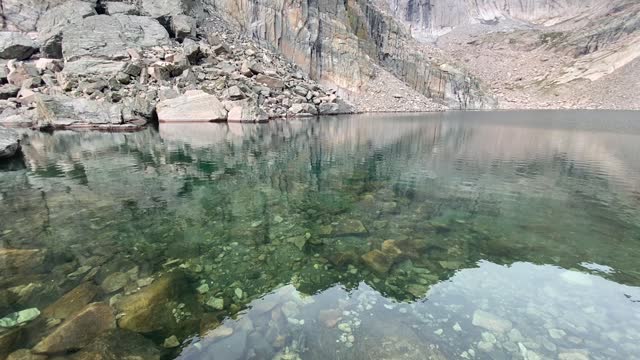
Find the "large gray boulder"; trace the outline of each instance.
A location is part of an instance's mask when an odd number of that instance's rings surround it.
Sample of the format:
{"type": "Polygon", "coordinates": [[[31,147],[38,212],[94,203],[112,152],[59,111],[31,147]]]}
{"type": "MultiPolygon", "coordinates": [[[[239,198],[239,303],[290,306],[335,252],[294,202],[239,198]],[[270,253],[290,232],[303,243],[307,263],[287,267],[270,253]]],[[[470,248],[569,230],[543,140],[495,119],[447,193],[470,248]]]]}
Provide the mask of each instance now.
{"type": "Polygon", "coordinates": [[[2,127],[0,127],[0,159],[6,158],[10,158],[16,154],[20,148],[20,137],[19,133],[14,130],[2,127]]]}
{"type": "Polygon", "coordinates": [[[174,15],[187,14],[191,13],[196,8],[198,4],[196,0],[142,0],[142,14],[156,18],[169,17],[174,15]]]}
{"type": "Polygon", "coordinates": [[[11,59],[24,60],[28,59],[31,55],[37,51],[37,46],[35,42],[27,36],[21,33],[13,32],[0,32],[0,58],[5,59],[11,59]]]}
{"type": "Polygon", "coordinates": [[[354,106],[350,104],[345,101],[339,99],[334,102],[324,103],[319,104],[318,109],[320,115],[329,115],[346,114],[350,114],[355,112],[354,106]]]}
{"type": "Polygon", "coordinates": [[[77,23],[67,26],[63,32],[62,51],[65,61],[71,61],[86,57],[98,58],[114,60],[122,60],[129,59],[128,48],[141,49],[149,47],[170,45],[169,35],[166,30],[157,20],[146,17],[126,15],[116,15],[112,16],[99,15],[86,18],[77,23]]]}
{"type": "Polygon", "coordinates": [[[214,96],[200,90],[187,91],[184,95],[175,98],[163,100],[156,105],[156,110],[159,122],[203,122],[224,121],[227,117],[227,112],[223,104],[214,96]]]}
{"type": "Polygon", "coordinates": [[[43,14],[37,23],[38,36],[38,40],[41,45],[40,51],[44,57],[55,58],[62,58],[62,53],[61,45],[62,37],[62,31],[71,24],[79,22],[83,19],[97,14],[95,8],[95,2],[89,2],[76,0],[72,0],[63,3],[60,5],[52,8],[43,14]]]}
{"type": "MultiPolygon", "coordinates": [[[[12,31],[31,32],[37,30],[37,23],[47,11],[57,6],[70,1],[68,0],[2,0],[2,18],[0,18],[0,27],[4,30],[12,31]]],[[[97,0],[86,0],[85,2],[92,4],[94,8],[97,0]]]]}
{"type": "Polygon", "coordinates": [[[41,128],[53,128],[57,129],[66,128],[109,128],[123,125],[123,109],[122,105],[95,101],[82,98],[73,98],[63,95],[51,96],[41,95],[36,98],[37,124],[41,128]]]}

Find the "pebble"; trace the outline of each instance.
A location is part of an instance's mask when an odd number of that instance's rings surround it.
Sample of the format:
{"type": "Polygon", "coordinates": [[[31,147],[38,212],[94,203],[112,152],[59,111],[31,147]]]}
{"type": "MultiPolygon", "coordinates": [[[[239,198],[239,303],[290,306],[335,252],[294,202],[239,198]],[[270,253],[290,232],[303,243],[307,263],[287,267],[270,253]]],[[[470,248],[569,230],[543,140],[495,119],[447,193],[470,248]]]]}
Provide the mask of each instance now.
{"type": "Polygon", "coordinates": [[[179,340],[178,339],[175,335],[173,335],[164,340],[163,347],[168,348],[174,348],[179,346],[180,344],[179,340]]]}
{"type": "Polygon", "coordinates": [[[458,332],[462,331],[462,329],[460,325],[458,325],[460,324],[456,322],[453,326],[453,330],[458,332]]]}
{"type": "Polygon", "coordinates": [[[210,291],[208,284],[204,283],[206,284],[202,284],[196,289],[198,293],[203,294],[204,294],[210,291]]]}
{"type": "Polygon", "coordinates": [[[476,310],[473,315],[472,324],[479,327],[489,330],[502,333],[509,331],[512,327],[512,324],[509,320],[503,319],[491,313],[481,310],[476,310]]]}
{"type": "Polygon", "coordinates": [[[567,333],[563,330],[559,329],[548,329],[548,332],[550,336],[554,339],[559,339],[563,338],[566,334],[567,333]]]}
{"type": "Polygon", "coordinates": [[[353,331],[348,323],[341,323],[339,324],[338,325],[338,329],[343,332],[347,333],[351,333],[353,331]]]}

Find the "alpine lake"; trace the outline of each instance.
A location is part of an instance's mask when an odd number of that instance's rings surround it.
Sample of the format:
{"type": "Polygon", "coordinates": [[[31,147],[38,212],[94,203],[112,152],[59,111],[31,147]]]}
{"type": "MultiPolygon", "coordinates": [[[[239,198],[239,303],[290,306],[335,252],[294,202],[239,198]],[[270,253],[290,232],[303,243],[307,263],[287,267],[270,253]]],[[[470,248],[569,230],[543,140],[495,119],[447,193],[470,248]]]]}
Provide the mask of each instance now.
{"type": "Polygon", "coordinates": [[[267,124],[164,124],[135,133],[113,133],[58,131],[51,134],[30,131],[23,145],[23,159],[0,164],[0,359],[41,359],[392,360],[497,359],[640,359],[640,113],[634,112],[578,111],[460,112],[412,115],[361,115],[271,122],[267,124]]]}

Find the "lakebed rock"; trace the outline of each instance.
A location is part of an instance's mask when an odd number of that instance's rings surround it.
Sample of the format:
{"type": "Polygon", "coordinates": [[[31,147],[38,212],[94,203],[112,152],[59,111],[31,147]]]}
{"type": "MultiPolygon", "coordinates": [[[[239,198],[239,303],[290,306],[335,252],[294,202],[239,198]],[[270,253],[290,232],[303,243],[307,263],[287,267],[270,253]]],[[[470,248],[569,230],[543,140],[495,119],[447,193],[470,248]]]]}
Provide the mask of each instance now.
{"type": "Polygon", "coordinates": [[[81,284],[64,295],[43,310],[42,315],[49,318],[61,319],[65,319],[81,310],[95,298],[98,292],[98,288],[90,283],[86,282],[81,284]]]}
{"type": "Polygon", "coordinates": [[[119,360],[123,359],[150,360],[160,360],[162,352],[152,341],[137,333],[121,329],[113,329],[105,332],[99,336],[80,351],[71,356],[71,360],[119,360]]]}
{"type": "MultiPolygon", "coordinates": [[[[37,249],[12,249],[0,248],[0,273],[26,273],[37,272],[42,266],[46,255],[46,251],[37,249]]],[[[3,132],[9,132],[16,133],[8,129],[0,128],[0,137],[3,132]]]]}
{"type": "Polygon", "coordinates": [[[92,303],[68,319],[51,333],[34,346],[32,352],[40,354],[53,354],[82,348],[90,343],[98,336],[108,330],[115,328],[115,317],[110,306],[100,303],[92,303]]]}
{"type": "Polygon", "coordinates": [[[115,306],[121,314],[117,324],[120,328],[142,333],[158,332],[168,337],[172,335],[185,335],[192,331],[194,326],[198,325],[194,320],[200,309],[195,300],[195,295],[188,285],[188,279],[185,274],[176,271],[163,275],[148,286],[136,293],[125,296],[117,302],[115,306]],[[179,313],[177,307],[182,304],[179,313]]]}

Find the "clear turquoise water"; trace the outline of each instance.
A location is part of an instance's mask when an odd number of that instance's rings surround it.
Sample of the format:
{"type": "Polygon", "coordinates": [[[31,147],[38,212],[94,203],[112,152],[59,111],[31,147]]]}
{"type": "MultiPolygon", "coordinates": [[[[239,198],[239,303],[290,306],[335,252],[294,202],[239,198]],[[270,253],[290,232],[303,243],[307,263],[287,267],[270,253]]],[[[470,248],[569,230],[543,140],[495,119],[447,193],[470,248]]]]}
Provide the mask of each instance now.
{"type": "MultiPolygon", "coordinates": [[[[640,114],[633,112],[483,112],[404,116],[373,115],[273,122],[265,125],[200,124],[170,125],[130,134],[56,132],[52,135],[32,132],[24,148],[25,164],[5,164],[0,174],[0,248],[46,249],[45,269],[0,274],[0,316],[31,307],[43,308],[83,281],[78,270],[96,272],[87,280],[101,287],[110,274],[135,270],[121,290],[101,293],[98,299],[115,304],[119,295],[137,292],[142,280],[176,269],[186,274],[185,296],[193,299],[196,308],[184,315],[194,325],[143,333],[160,347],[169,335],[176,335],[182,345],[164,352],[167,358],[194,359],[640,359],[640,114]],[[385,254],[382,269],[365,260],[371,252],[385,254]],[[28,295],[15,296],[15,292],[34,283],[28,295]],[[391,255],[388,245],[394,243],[401,254],[391,255]],[[222,310],[212,305],[211,299],[222,299],[222,310]],[[200,294],[196,289],[205,283],[209,290],[200,294]]],[[[29,348],[40,339],[26,337],[19,346],[29,348]]]]}

